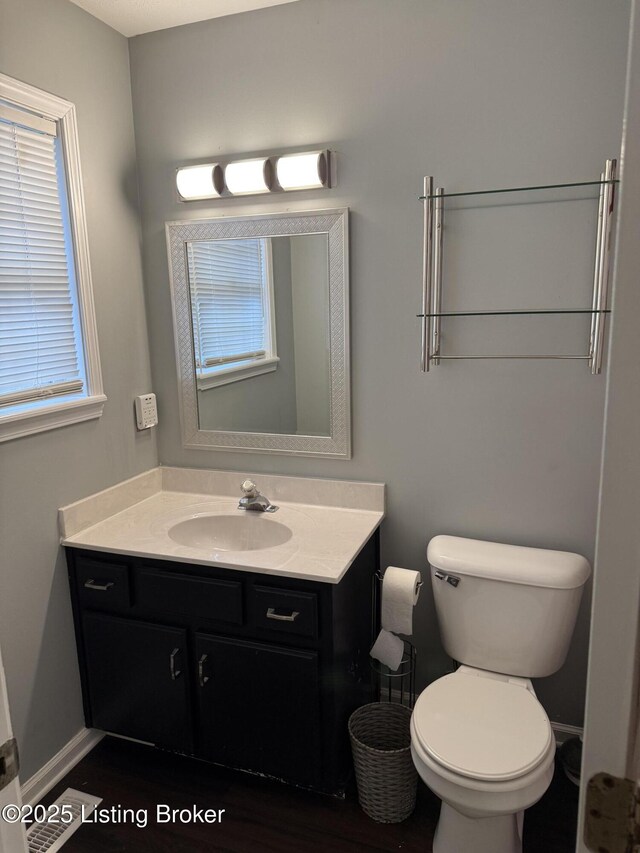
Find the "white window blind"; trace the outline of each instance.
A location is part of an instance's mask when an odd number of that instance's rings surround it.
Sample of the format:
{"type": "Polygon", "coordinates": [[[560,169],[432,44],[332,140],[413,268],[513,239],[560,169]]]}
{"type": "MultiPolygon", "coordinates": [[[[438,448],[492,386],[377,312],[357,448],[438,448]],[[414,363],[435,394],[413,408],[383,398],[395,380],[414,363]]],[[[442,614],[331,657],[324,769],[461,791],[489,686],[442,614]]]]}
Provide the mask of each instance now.
{"type": "Polygon", "coordinates": [[[26,111],[24,123],[13,120],[19,111],[0,108],[0,406],[29,402],[40,398],[80,392],[85,383],[65,187],[54,123],[50,122],[53,134],[42,130],[43,119],[32,122],[38,130],[28,126],[30,116],[26,111]]]}
{"type": "Polygon", "coordinates": [[[199,370],[264,358],[269,350],[268,311],[269,299],[265,239],[248,239],[244,240],[224,240],[196,241],[187,243],[187,252],[197,369],[199,370]]]}

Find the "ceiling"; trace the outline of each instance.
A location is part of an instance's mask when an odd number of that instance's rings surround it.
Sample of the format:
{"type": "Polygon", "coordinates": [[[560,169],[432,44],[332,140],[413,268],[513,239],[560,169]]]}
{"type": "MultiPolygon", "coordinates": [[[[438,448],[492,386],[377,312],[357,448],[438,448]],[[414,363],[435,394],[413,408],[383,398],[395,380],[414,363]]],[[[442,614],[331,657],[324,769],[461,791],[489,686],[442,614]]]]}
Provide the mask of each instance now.
{"type": "Polygon", "coordinates": [[[297,0],[71,0],[77,5],[101,20],[127,37],[213,18],[296,1],[297,0]]]}

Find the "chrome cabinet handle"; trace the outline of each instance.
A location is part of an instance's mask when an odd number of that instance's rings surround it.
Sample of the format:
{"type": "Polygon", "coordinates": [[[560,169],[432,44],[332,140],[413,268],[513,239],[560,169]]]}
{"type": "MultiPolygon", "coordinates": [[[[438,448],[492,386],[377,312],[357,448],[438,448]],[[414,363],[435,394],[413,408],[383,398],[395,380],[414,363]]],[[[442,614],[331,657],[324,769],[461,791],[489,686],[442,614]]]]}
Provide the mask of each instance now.
{"type": "Polygon", "coordinates": [[[198,677],[200,686],[204,687],[206,683],[210,680],[208,676],[204,674],[204,667],[209,655],[203,654],[198,662],[198,677]]]}
{"type": "Polygon", "coordinates": [[[176,668],[176,657],[180,652],[180,648],[174,648],[170,656],[170,671],[171,679],[175,681],[181,674],[181,670],[176,668]]]}
{"type": "Polygon", "coordinates": [[[300,611],[292,611],[289,615],[283,614],[278,614],[275,612],[275,608],[271,607],[267,609],[266,616],[269,619],[277,620],[281,621],[294,622],[299,615],[300,615],[300,611]]]}
{"type": "Polygon", "coordinates": [[[115,586],[115,582],[109,581],[105,583],[99,583],[94,579],[87,579],[84,584],[85,588],[94,590],[99,591],[107,591],[115,586]]]}

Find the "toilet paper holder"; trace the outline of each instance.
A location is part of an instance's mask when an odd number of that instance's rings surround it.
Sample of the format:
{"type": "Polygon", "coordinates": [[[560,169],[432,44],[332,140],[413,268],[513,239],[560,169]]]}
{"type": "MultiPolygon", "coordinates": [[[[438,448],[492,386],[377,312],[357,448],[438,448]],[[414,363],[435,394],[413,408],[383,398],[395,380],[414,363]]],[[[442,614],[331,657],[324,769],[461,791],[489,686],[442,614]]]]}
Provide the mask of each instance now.
{"type": "MultiPolygon", "coordinates": [[[[379,701],[401,704],[413,708],[416,699],[415,688],[416,650],[413,644],[408,640],[404,639],[404,654],[398,670],[394,672],[377,660],[370,658],[370,665],[376,677],[375,688],[379,701]]],[[[372,605],[371,638],[373,643],[380,629],[380,615],[381,589],[384,573],[379,569],[374,572],[372,579],[372,605]]],[[[417,584],[417,595],[418,599],[424,581],[420,580],[417,584]]]]}
{"type": "Polygon", "coordinates": [[[404,639],[404,654],[398,670],[394,672],[374,658],[370,658],[370,666],[375,675],[375,689],[377,701],[399,704],[413,708],[416,699],[415,684],[416,650],[412,643],[404,639]]]}
{"type": "MultiPolygon", "coordinates": [[[[380,614],[381,590],[384,573],[381,569],[377,569],[374,573],[372,579],[372,620],[371,624],[372,638],[372,644],[380,631],[380,614]]],[[[417,604],[424,581],[421,578],[416,585],[416,604],[417,604]]]]}
{"type": "MultiPolygon", "coordinates": [[[[379,592],[379,586],[383,580],[384,574],[379,568],[374,574],[374,589],[379,592]]],[[[416,583],[417,594],[417,598],[419,599],[420,591],[425,581],[421,580],[416,583]]]]}

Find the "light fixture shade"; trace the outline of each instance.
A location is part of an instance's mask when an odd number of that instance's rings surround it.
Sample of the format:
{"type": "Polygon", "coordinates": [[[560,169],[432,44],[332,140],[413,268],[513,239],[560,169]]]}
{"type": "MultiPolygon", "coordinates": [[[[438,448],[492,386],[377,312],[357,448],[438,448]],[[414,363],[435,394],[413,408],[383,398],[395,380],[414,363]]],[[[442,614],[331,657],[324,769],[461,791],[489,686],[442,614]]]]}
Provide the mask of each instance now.
{"type": "Polygon", "coordinates": [[[283,190],[294,190],[320,188],[330,186],[329,161],[329,151],[315,151],[297,154],[287,155],[278,158],[276,165],[277,182],[283,190]]]}
{"type": "Polygon", "coordinates": [[[176,172],[176,183],[178,194],[182,200],[193,200],[210,198],[220,196],[223,186],[221,167],[217,164],[206,164],[180,168],[176,172]]]}
{"type": "Polygon", "coordinates": [[[224,181],[229,192],[234,195],[240,195],[269,192],[272,187],[272,169],[270,160],[266,158],[260,158],[231,162],[224,168],[224,181]]]}

